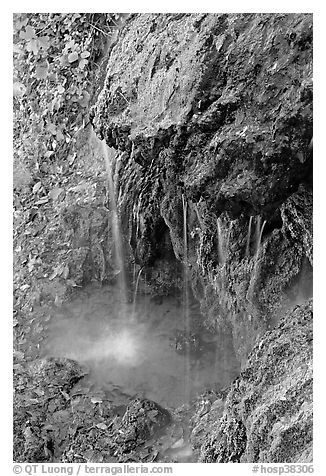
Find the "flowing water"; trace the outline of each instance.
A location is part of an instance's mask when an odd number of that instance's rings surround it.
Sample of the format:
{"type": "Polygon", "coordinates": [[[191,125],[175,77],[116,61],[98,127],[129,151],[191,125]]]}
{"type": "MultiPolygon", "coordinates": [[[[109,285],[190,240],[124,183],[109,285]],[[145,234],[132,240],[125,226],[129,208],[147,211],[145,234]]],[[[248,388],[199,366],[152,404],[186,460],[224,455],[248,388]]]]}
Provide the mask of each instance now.
{"type": "MultiPolygon", "coordinates": [[[[115,253],[114,254],[116,270],[118,275],[119,286],[122,296],[122,300],[127,301],[127,291],[123,247],[123,239],[120,228],[120,224],[117,205],[115,185],[113,179],[112,165],[115,159],[116,151],[106,145],[104,139],[102,142],[102,147],[108,179],[108,187],[110,203],[110,213],[109,218],[111,218],[111,223],[115,253]]],[[[110,242],[109,244],[109,250],[110,248],[110,242]]]]}
{"type": "Polygon", "coordinates": [[[250,246],[251,231],[253,216],[250,216],[248,229],[247,236],[246,245],[246,249],[245,256],[247,257],[249,256],[250,246]]]}
{"type": "Polygon", "coordinates": [[[138,274],[135,286],[133,301],[132,319],[134,320],[135,318],[136,310],[137,296],[139,285],[140,279],[143,269],[144,268],[141,268],[138,273],[138,274]]]}
{"type": "Polygon", "coordinates": [[[260,241],[261,223],[261,218],[259,214],[256,219],[255,237],[255,252],[256,256],[258,255],[259,251],[260,241]]]}
{"type": "Polygon", "coordinates": [[[257,263],[259,256],[261,248],[261,243],[263,231],[266,224],[266,219],[261,226],[261,218],[259,215],[257,219],[256,230],[256,237],[255,256],[255,263],[257,263]]]}
{"type": "Polygon", "coordinates": [[[248,297],[250,302],[253,302],[254,290],[255,286],[258,279],[260,265],[259,267],[259,259],[261,248],[261,244],[263,231],[266,224],[266,219],[261,226],[261,218],[259,215],[257,218],[256,225],[255,238],[256,236],[255,249],[254,264],[248,292],[248,297]]]}
{"type": "Polygon", "coordinates": [[[265,226],[267,222],[265,219],[261,228],[259,236],[259,240],[257,248],[257,252],[259,255],[261,247],[262,236],[264,229],[265,226]]]}
{"type": "Polygon", "coordinates": [[[140,212],[142,205],[142,191],[139,195],[137,204],[138,205],[134,204],[133,211],[133,223],[136,224],[136,228],[135,237],[136,241],[139,237],[140,225],[140,212]]]}
{"type": "Polygon", "coordinates": [[[222,266],[225,264],[226,260],[226,252],[223,234],[222,232],[222,228],[219,217],[217,220],[218,241],[218,254],[219,262],[222,266]]]}
{"type": "MultiPolygon", "coordinates": [[[[190,319],[189,296],[188,267],[188,247],[187,224],[187,201],[184,195],[182,195],[183,211],[183,231],[184,253],[184,263],[183,267],[184,271],[183,290],[184,294],[183,311],[184,328],[186,335],[190,337],[190,319]]],[[[190,351],[190,347],[186,345],[185,357],[184,355],[185,363],[185,381],[184,398],[186,402],[190,401],[191,395],[190,384],[191,374],[191,370],[190,351]]]]}
{"type": "Polygon", "coordinates": [[[92,285],[80,291],[79,296],[59,309],[54,309],[48,328],[48,339],[44,351],[46,355],[71,358],[88,366],[90,373],[81,384],[94,390],[98,389],[107,392],[110,398],[119,404],[125,404],[135,395],[149,398],[168,408],[173,408],[185,403],[185,399],[192,398],[206,389],[226,386],[238,375],[239,369],[230,338],[221,336],[218,343],[215,336],[205,331],[200,332],[204,350],[198,355],[189,355],[189,376],[185,375],[185,357],[176,351],[176,334],[184,328],[180,315],[183,311],[180,304],[175,298],[165,298],[161,305],[150,300],[148,296],[138,295],[134,319],[131,319],[133,304],[128,304],[123,308],[128,315],[121,317],[122,304],[119,289],[114,286],[103,287],[92,285]],[[216,352],[220,355],[219,366],[215,367],[216,352]],[[187,385],[189,394],[185,396],[187,385]]]}
{"type": "Polygon", "coordinates": [[[218,254],[219,264],[223,267],[226,263],[228,258],[229,252],[231,234],[234,222],[230,221],[229,227],[226,227],[226,224],[219,216],[216,221],[217,226],[218,248],[218,254]]]}

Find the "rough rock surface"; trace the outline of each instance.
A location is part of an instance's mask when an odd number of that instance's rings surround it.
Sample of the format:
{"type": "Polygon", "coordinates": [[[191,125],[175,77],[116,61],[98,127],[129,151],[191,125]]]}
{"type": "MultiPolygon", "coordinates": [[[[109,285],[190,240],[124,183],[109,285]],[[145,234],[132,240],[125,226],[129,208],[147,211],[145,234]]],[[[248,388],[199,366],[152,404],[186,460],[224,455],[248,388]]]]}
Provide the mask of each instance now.
{"type": "Polygon", "coordinates": [[[77,417],[81,414],[80,425],[80,430],[74,439],[70,439],[69,443],[61,459],[64,462],[111,462],[118,462],[137,461],[141,460],[148,461],[151,451],[150,444],[143,452],[141,447],[149,440],[161,429],[169,423],[171,419],[169,413],[154,402],[149,400],[136,398],[130,402],[122,416],[109,410],[100,416],[105,418],[103,423],[94,426],[93,416],[85,407],[85,415],[81,411],[80,401],[74,410],[77,411],[77,417]],[[87,430],[86,424],[88,420],[90,426],[87,430]],[[84,416],[88,414],[87,421],[84,416]]]}
{"type": "Polygon", "coordinates": [[[203,416],[198,411],[192,435],[194,447],[200,449],[200,462],[289,462],[312,462],[312,345],[312,302],[308,301],[284,316],[274,330],[267,332],[250,354],[247,362],[240,375],[231,386],[226,399],[216,399],[207,413],[203,416]],[[202,430],[210,422],[209,431],[202,430]]]}
{"type": "Polygon", "coordinates": [[[311,304],[303,306],[284,316],[285,312],[312,297],[312,16],[307,14],[135,14],[129,17],[111,49],[105,84],[91,115],[96,134],[118,152],[114,168],[119,183],[118,202],[123,230],[128,239],[125,245],[143,269],[142,277],[155,288],[178,288],[182,282],[182,265],[187,268],[194,295],[200,302],[205,325],[212,330],[228,327],[232,330],[235,349],[245,368],[226,396],[202,417],[195,427],[192,437],[193,446],[200,449],[201,461],[239,462],[268,461],[311,461],[311,304]],[[198,435],[204,435],[203,445],[198,435]]]}
{"type": "Polygon", "coordinates": [[[163,262],[169,286],[181,284],[176,260],[188,266],[194,293],[201,303],[207,327],[231,326],[237,353],[243,363],[258,338],[275,323],[283,311],[311,295],[312,229],[312,16],[308,14],[136,14],[130,16],[111,51],[104,87],[92,112],[92,120],[96,133],[120,153],[115,170],[120,183],[119,204],[124,230],[137,263],[144,267],[143,275],[155,285],[163,284],[153,271],[163,262]],[[184,249],[184,225],[188,231],[188,250],[184,249]],[[299,279],[304,285],[293,295],[299,279]]]}
{"type": "Polygon", "coordinates": [[[122,418],[115,423],[113,430],[113,437],[111,437],[111,448],[115,449],[114,455],[129,453],[154,435],[157,431],[167,425],[171,420],[170,414],[156,403],[146,399],[135,398],[128,406],[122,418]]]}

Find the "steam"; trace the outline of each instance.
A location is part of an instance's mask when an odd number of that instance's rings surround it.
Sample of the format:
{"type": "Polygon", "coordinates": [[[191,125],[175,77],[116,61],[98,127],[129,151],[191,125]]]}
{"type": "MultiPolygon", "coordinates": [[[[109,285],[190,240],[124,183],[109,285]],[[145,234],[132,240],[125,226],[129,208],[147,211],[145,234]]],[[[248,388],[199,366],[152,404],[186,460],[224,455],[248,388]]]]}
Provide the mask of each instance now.
{"type": "Polygon", "coordinates": [[[126,321],[122,320],[123,324],[121,326],[118,319],[107,325],[92,321],[77,323],[79,322],[69,319],[62,319],[59,326],[62,327],[62,334],[58,328],[56,334],[52,340],[50,347],[55,348],[58,353],[66,357],[71,358],[84,363],[91,362],[98,363],[109,360],[115,365],[134,367],[140,364],[146,351],[145,330],[143,326],[138,326],[137,330],[132,326],[126,328],[126,321]]]}
{"type": "Polygon", "coordinates": [[[140,339],[136,336],[131,334],[130,330],[126,329],[122,329],[122,330],[112,334],[114,335],[109,334],[99,339],[96,343],[90,342],[84,347],[84,352],[79,356],[79,360],[90,361],[90,360],[99,361],[105,360],[109,358],[114,359],[119,365],[136,366],[139,364],[139,360],[141,345],[140,339]]]}
{"type": "Polygon", "coordinates": [[[158,305],[139,294],[136,307],[132,304],[122,306],[119,289],[103,287],[95,290],[91,288],[75,300],[69,303],[52,317],[48,328],[49,336],[45,350],[46,355],[71,358],[88,366],[90,373],[86,385],[93,385],[97,388],[110,392],[114,398],[121,398],[121,394],[129,396],[137,394],[152,399],[165,406],[178,406],[185,402],[185,386],[187,381],[192,396],[201,391],[208,382],[217,381],[223,386],[228,384],[238,373],[239,369],[234,354],[233,348],[226,346],[225,351],[227,355],[219,360],[219,368],[214,370],[214,345],[210,344],[198,361],[189,361],[189,374],[185,374],[184,356],[175,351],[175,337],[179,330],[183,330],[183,321],[180,317],[180,308],[177,302],[171,298],[158,305]]]}

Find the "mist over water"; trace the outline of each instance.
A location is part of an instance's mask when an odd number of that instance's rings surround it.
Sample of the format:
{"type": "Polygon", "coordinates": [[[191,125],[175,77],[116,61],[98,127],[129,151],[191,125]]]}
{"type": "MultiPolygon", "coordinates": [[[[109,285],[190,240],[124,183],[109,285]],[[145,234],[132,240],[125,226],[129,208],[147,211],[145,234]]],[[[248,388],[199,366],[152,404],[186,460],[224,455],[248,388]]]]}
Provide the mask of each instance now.
{"type": "Polygon", "coordinates": [[[126,316],[121,317],[121,294],[118,288],[90,286],[80,292],[80,296],[58,310],[54,310],[48,328],[48,338],[45,349],[45,355],[71,358],[88,366],[90,372],[86,380],[87,385],[110,393],[117,398],[139,396],[149,398],[167,407],[177,407],[185,402],[185,384],[189,385],[189,391],[191,399],[208,388],[220,388],[230,383],[240,371],[234,353],[231,340],[226,336],[221,342],[216,342],[216,336],[202,332],[203,350],[199,355],[189,355],[189,375],[185,375],[185,356],[176,352],[175,341],[177,332],[183,329],[180,304],[173,298],[166,298],[160,306],[146,296],[138,295],[137,304],[124,305],[126,316]],[[216,363],[216,355],[220,356],[216,363]]]}

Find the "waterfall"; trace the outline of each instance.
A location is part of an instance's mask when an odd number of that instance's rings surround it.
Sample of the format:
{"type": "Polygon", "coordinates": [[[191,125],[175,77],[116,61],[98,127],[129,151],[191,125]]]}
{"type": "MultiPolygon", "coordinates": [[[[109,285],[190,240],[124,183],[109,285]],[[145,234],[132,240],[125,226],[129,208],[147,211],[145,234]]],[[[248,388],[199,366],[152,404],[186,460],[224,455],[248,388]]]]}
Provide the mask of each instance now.
{"type": "Polygon", "coordinates": [[[139,235],[140,223],[140,211],[142,203],[142,192],[141,192],[138,198],[137,206],[136,204],[134,204],[133,211],[133,223],[137,224],[136,225],[136,229],[135,238],[137,240],[139,235]]]}
{"type": "Polygon", "coordinates": [[[216,221],[217,225],[218,245],[218,253],[219,265],[224,266],[227,260],[229,249],[230,238],[233,225],[233,221],[230,222],[230,225],[224,234],[223,233],[222,221],[221,220],[219,216],[216,221]]]}
{"type": "Polygon", "coordinates": [[[110,203],[110,215],[114,246],[114,253],[115,265],[117,269],[120,288],[122,301],[125,303],[127,302],[127,289],[124,263],[123,244],[123,239],[120,226],[116,196],[116,190],[113,178],[112,167],[112,163],[116,155],[116,151],[108,147],[104,140],[102,140],[102,149],[105,162],[108,181],[108,187],[110,203]]]}
{"type": "Polygon", "coordinates": [[[258,252],[259,254],[261,246],[261,241],[264,228],[267,222],[268,221],[264,220],[261,230],[259,237],[259,241],[258,252]]]}
{"type": "Polygon", "coordinates": [[[256,257],[259,250],[260,243],[261,225],[261,216],[259,215],[258,214],[256,222],[255,239],[255,253],[256,257]]]}
{"type": "MultiPolygon", "coordinates": [[[[140,215],[141,201],[141,197],[142,193],[140,193],[137,204],[136,205],[136,200],[133,205],[132,216],[132,229],[134,229],[134,224],[136,228],[135,234],[135,238],[136,248],[137,246],[137,242],[139,234],[140,222],[139,213],[140,215]]],[[[136,279],[136,262],[134,259],[133,274],[133,282],[135,285],[136,279]]],[[[135,254],[136,256],[136,251],[135,254]]]]}
{"type": "Polygon", "coordinates": [[[146,273],[144,273],[144,287],[145,291],[144,298],[144,315],[147,316],[148,307],[147,294],[147,280],[146,273]]]}
{"type": "Polygon", "coordinates": [[[234,221],[230,221],[230,223],[227,234],[227,237],[224,250],[224,262],[226,262],[229,253],[230,241],[231,233],[234,223],[234,221]]]}
{"type": "Polygon", "coordinates": [[[136,270],[137,264],[136,266],[136,262],[134,259],[133,266],[133,276],[132,281],[134,285],[136,282],[136,270]]]}
{"type": "Polygon", "coordinates": [[[259,272],[259,257],[261,249],[261,243],[263,231],[266,223],[265,219],[261,227],[261,217],[259,216],[257,217],[256,226],[256,233],[255,231],[256,238],[255,249],[254,264],[248,291],[248,297],[251,304],[253,300],[254,288],[256,284],[258,278],[259,272]]]}
{"type": "MultiPolygon", "coordinates": [[[[188,278],[188,248],[187,225],[187,209],[188,205],[185,197],[182,193],[183,217],[183,236],[184,258],[184,262],[183,266],[184,274],[183,282],[184,300],[183,304],[184,308],[183,313],[184,323],[184,327],[187,339],[190,339],[190,306],[189,301],[188,278]]],[[[185,360],[185,401],[188,402],[190,401],[190,342],[189,345],[186,345],[185,360]]]]}
{"type": "Polygon", "coordinates": [[[137,295],[140,279],[141,274],[143,270],[143,268],[141,268],[138,273],[138,274],[135,287],[133,299],[133,303],[132,318],[133,322],[135,320],[136,310],[137,295]]]}
{"type": "Polygon", "coordinates": [[[219,262],[222,266],[224,265],[226,260],[225,249],[222,231],[220,220],[221,219],[217,218],[217,222],[218,240],[218,254],[219,262]]]}
{"type": "Polygon", "coordinates": [[[259,215],[257,219],[256,232],[256,244],[255,251],[256,249],[255,256],[255,261],[256,263],[259,257],[261,246],[261,241],[263,232],[266,222],[266,220],[264,220],[262,227],[261,224],[261,218],[259,215]]]}
{"type": "Polygon", "coordinates": [[[251,232],[252,222],[253,216],[250,216],[249,224],[248,228],[246,244],[246,249],[245,256],[247,257],[249,256],[250,246],[250,242],[251,232]]]}

